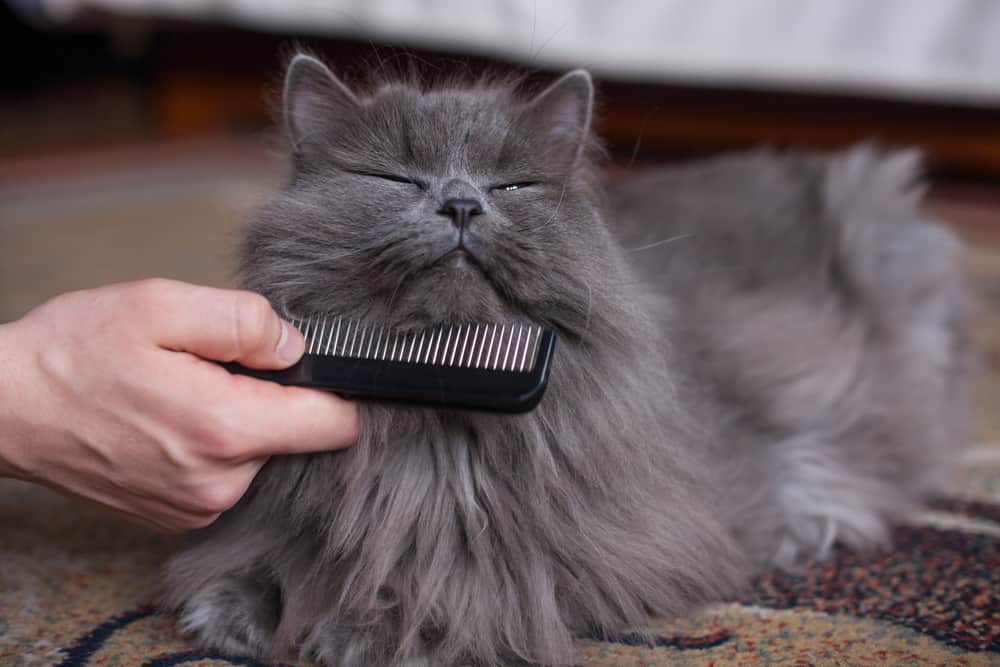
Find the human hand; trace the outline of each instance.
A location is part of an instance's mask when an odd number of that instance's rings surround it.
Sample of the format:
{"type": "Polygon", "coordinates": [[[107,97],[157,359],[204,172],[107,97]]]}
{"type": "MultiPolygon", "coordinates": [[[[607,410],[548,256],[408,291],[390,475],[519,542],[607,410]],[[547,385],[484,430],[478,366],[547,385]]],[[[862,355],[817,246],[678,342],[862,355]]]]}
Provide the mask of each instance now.
{"type": "Polygon", "coordinates": [[[35,309],[18,321],[0,326],[0,474],[34,481],[93,502],[142,523],[170,532],[204,527],[237,502],[269,455],[327,450],[349,446],[358,437],[358,406],[331,394],[233,375],[212,361],[234,361],[258,369],[280,369],[294,364],[305,350],[301,333],[278,317],[264,298],[249,292],[208,288],[158,278],[61,295],[35,309]]]}

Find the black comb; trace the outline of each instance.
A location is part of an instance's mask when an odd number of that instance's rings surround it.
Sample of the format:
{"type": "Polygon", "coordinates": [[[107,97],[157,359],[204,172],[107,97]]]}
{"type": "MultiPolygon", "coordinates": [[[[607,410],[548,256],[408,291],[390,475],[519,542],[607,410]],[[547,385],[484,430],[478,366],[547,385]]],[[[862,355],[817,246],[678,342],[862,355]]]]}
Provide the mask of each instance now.
{"type": "Polygon", "coordinates": [[[555,340],[553,330],[532,324],[467,324],[437,327],[420,331],[396,331],[341,317],[292,319],[306,339],[306,353],[298,363],[288,369],[272,371],[250,369],[234,363],[224,365],[232,372],[285,384],[323,389],[351,398],[385,400],[510,413],[521,413],[533,409],[541,399],[547,384],[555,340]]]}

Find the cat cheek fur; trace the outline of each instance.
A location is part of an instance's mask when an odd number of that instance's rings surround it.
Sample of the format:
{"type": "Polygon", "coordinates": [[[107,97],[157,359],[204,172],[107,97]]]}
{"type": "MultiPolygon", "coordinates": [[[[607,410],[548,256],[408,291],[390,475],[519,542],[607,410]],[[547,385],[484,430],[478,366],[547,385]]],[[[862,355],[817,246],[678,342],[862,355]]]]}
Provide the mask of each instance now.
{"type": "Polygon", "coordinates": [[[574,663],[573,637],[645,625],[654,615],[673,616],[740,591],[753,568],[775,561],[794,567],[803,555],[825,555],[832,539],[863,549],[884,535],[885,521],[913,505],[928,485],[916,470],[931,468],[963,419],[941,405],[961,382],[963,320],[954,266],[944,261],[928,288],[904,267],[925,264],[943,245],[927,225],[914,225],[897,171],[875,154],[855,151],[836,158],[764,155],[664,171],[602,191],[594,176],[595,143],[589,133],[593,91],[587,74],[575,71],[530,99],[509,81],[447,82],[434,89],[394,81],[357,95],[312,57],[300,56],[290,66],[284,98],[295,176],[251,224],[243,248],[243,283],[291,312],[362,313],[377,319],[522,315],[561,331],[547,396],[533,413],[510,417],[371,403],[362,404],[362,433],[356,446],[346,451],[271,459],[242,501],[169,563],[165,602],[179,613],[179,626],[205,646],[267,658],[296,650],[330,667],[496,665],[511,659],[550,666],[574,663]],[[486,276],[439,267],[413,273],[426,253],[426,210],[454,178],[480,190],[519,171],[540,174],[541,186],[518,200],[491,199],[483,233],[486,276]],[[850,332],[877,330],[944,359],[948,373],[893,357],[893,345],[874,345],[850,332]],[[855,367],[847,379],[819,363],[831,346],[893,371],[880,379],[855,367]],[[411,170],[430,185],[420,193],[343,169],[345,163],[370,171],[411,170]],[[797,350],[794,338],[772,347],[774,324],[761,313],[782,314],[781,334],[816,326],[821,352],[797,350]],[[948,416],[906,448],[924,415],[948,416]],[[878,403],[903,419],[902,427],[863,407],[878,403]],[[899,256],[897,262],[870,261],[888,247],[899,256]],[[903,323],[880,319],[879,311],[906,313],[903,323]],[[604,224],[605,210],[613,210],[615,239],[604,224]],[[859,296],[879,299],[877,309],[859,305],[859,296]],[[924,379],[924,393],[898,390],[924,379]],[[855,403],[844,386],[869,392],[855,403]],[[830,409],[806,416],[811,400],[830,409]],[[857,203],[853,212],[836,208],[843,200],[857,203]]]}

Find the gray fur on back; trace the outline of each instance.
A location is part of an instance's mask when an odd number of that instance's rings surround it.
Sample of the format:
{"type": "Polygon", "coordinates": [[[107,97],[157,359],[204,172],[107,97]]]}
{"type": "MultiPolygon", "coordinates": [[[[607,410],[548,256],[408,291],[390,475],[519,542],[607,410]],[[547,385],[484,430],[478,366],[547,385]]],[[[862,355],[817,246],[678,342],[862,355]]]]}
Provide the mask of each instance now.
{"type": "Polygon", "coordinates": [[[550,665],[572,664],[574,635],[616,632],[659,615],[676,615],[737,592],[755,567],[825,555],[834,541],[862,549],[885,539],[886,523],[919,503],[962,438],[963,306],[953,237],[918,214],[913,158],[862,148],[831,156],[757,153],[652,173],[600,190],[594,176],[590,78],[574,72],[535,96],[508,82],[451,83],[428,90],[398,82],[353,94],[315,61],[298,58],[285,91],[295,177],[255,219],[244,246],[244,282],[287,312],[340,313],[401,327],[521,316],[557,329],[560,335],[548,393],[534,413],[511,417],[364,403],[361,438],[350,451],[272,459],[240,504],[199,535],[169,566],[165,598],[202,644],[231,652],[275,657],[295,649],[330,666],[496,664],[513,660],[550,665]],[[475,197],[485,204],[467,239],[476,261],[440,256],[455,242],[449,222],[437,214],[444,197],[475,197]],[[372,176],[407,176],[420,186],[372,176]],[[529,184],[511,191],[490,188],[507,183],[529,184]]]}
{"type": "Polygon", "coordinates": [[[912,152],[883,153],[868,145],[834,154],[753,152],[644,175],[612,189],[613,226],[633,266],[672,308],[663,322],[681,356],[676,361],[718,411],[720,430],[714,467],[725,470],[726,521],[756,561],[794,567],[802,557],[825,556],[836,541],[859,549],[886,541],[887,521],[902,517],[941,482],[949,460],[966,439],[966,383],[970,362],[966,300],[959,267],[960,245],[952,234],[920,213],[919,156],[912,152]]]}

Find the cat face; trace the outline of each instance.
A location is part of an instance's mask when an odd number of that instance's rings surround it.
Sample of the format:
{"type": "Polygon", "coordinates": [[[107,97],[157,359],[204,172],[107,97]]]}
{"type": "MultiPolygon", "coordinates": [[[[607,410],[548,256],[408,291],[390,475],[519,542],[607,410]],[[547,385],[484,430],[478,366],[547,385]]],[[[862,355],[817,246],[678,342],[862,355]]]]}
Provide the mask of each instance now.
{"type": "Polygon", "coordinates": [[[388,84],[365,98],[356,96],[316,59],[299,55],[290,65],[285,84],[285,115],[294,171],[291,183],[262,213],[250,229],[244,248],[244,281],[290,313],[357,314],[400,327],[529,317],[565,328],[587,308],[604,234],[588,177],[587,147],[593,88],[586,72],[572,72],[532,99],[520,98],[511,85],[448,86],[427,92],[406,84],[388,84]]]}

